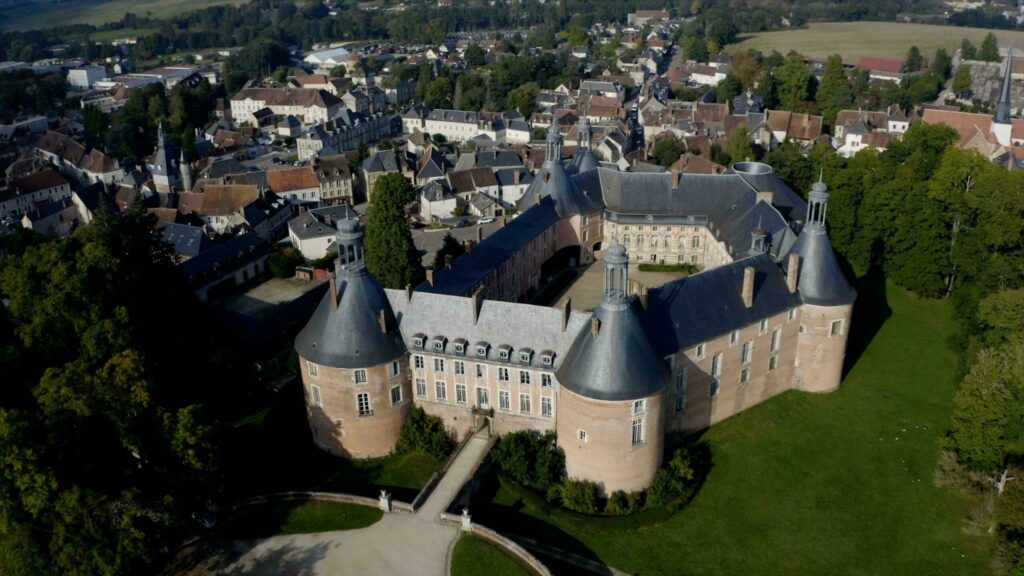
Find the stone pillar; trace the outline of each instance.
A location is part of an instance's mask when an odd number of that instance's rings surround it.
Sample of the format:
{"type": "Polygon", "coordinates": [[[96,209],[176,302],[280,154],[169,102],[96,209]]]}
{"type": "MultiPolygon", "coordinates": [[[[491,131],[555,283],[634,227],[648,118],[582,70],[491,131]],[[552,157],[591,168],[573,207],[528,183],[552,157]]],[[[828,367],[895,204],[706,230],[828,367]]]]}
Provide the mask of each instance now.
{"type": "Polygon", "coordinates": [[[468,508],[463,508],[461,518],[461,530],[467,532],[472,532],[472,523],[468,508]]]}

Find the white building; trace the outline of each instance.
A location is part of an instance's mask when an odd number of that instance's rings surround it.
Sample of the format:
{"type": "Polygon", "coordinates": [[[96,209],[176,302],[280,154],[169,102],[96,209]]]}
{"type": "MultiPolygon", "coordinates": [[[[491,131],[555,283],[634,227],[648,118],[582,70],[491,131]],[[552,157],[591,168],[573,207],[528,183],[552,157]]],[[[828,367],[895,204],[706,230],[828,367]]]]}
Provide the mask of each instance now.
{"type": "Polygon", "coordinates": [[[253,113],[268,107],[273,114],[283,116],[292,115],[308,124],[324,122],[333,117],[344,106],[338,98],[323,90],[311,90],[292,88],[244,88],[233,96],[230,103],[232,119],[239,124],[253,122],[253,113]]]}
{"type": "Polygon", "coordinates": [[[303,61],[319,69],[329,69],[339,65],[345,64],[350,53],[346,48],[339,47],[329,49],[310,53],[305,56],[303,61]]]}
{"type": "Polygon", "coordinates": [[[107,73],[105,67],[101,66],[86,66],[88,67],[77,68],[69,70],[67,76],[67,83],[72,89],[85,90],[91,89],[96,82],[107,77],[107,73]]]}

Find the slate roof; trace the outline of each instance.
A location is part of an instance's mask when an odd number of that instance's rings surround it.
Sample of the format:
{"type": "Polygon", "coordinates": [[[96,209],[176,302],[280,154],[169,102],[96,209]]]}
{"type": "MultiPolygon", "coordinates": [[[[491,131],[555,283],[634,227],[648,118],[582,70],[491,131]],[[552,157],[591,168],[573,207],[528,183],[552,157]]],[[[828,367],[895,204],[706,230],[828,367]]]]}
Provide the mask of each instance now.
{"type": "Polygon", "coordinates": [[[434,274],[434,285],[424,282],[417,287],[417,291],[455,295],[463,295],[468,294],[479,285],[490,272],[512,257],[525,245],[551,227],[560,218],[551,199],[546,197],[523,212],[474,248],[471,254],[466,254],[455,260],[451,268],[444,268],[434,274]]]}
{"type": "Polygon", "coordinates": [[[301,239],[315,238],[335,234],[337,230],[336,225],[340,220],[357,218],[358,216],[346,203],[332,206],[312,209],[304,212],[288,222],[288,227],[291,232],[301,239]]]}
{"type": "Polygon", "coordinates": [[[795,307],[801,304],[800,294],[789,292],[783,270],[767,255],[758,255],[688,276],[649,291],[647,310],[643,318],[645,329],[660,356],[664,357],[795,307]],[[742,287],[744,270],[748,265],[755,269],[754,301],[748,309],[742,301],[742,287]]]}
{"type": "Polygon", "coordinates": [[[487,343],[486,360],[499,361],[498,348],[504,344],[512,349],[507,363],[510,367],[525,366],[548,370],[557,370],[567,356],[577,333],[589,326],[590,312],[571,311],[567,328],[562,330],[563,311],[557,308],[491,300],[480,300],[476,321],[473,316],[473,298],[463,296],[415,291],[409,300],[406,291],[387,289],[385,292],[397,317],[407,348],[416,350],[412,338],[417,335],[424,335],[430,352],[435,337],[442,336],[446,339],[445,353],[453,355],[452,341],[461,338],[467,341],[466,357],[479,359],[476,348],[479,343],[487,343]],[[517,352],[528,348],[534,352],[529,363],[522,363],[517,352]],[[554,352],[552,366],[543,365],[541,351],[554,352]]]}
{"type": "Polygon", "coordinates": [[[233,269],[233,265],[241,265],[269,253],[271,249],[268,243],[261,239],[251,232],[247,232],[202,252],[179,265],[180,269],[190,283],[197,284],[208,278],[216,278],[233,269]]]}
{"type": "Polygon", "coordinates": [[[202,228],[181,224],[171,223],[164,226],[161,231],[163,240],[171,245],[175,253],[186,258],[192,258],[212,247],[213,243],[206,235],[202,228]]]}

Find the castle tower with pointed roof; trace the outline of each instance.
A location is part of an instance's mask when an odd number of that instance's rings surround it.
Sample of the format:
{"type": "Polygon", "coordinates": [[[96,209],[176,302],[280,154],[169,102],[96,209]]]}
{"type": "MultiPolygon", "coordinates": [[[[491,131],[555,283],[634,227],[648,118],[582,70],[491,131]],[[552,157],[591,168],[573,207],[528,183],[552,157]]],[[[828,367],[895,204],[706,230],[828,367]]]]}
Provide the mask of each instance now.
{"type": "Polygon", "coordinates": [[[177,161],[173,152],[173,144],[167,136],[161,123],[158,128],[157,146],[151,163],[149,167],[157,192],[170,193],[179,182],[179,173],[177,161]]]}
{"type": "Polygon", "coordinates": [[[993,134],[1000,145],[1007,146],[1011,145],[1012,124],[1011,119],[1012,110],[1011,93],[1011,86],[1013,59],[1013,48],[1010,47],[1007,54],[1005,67],[999,97],[997,101],[991,129],[993,134]]]}

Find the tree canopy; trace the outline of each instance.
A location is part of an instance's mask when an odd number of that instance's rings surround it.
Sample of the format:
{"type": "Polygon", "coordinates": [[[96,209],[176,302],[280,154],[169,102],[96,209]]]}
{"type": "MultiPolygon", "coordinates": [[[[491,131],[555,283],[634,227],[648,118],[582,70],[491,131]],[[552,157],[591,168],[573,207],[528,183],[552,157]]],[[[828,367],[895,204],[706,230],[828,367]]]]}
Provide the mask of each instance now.
{"type": "Polygon", "coordinates": [[[398,288],[418,284],[423,278],[423,270],[418,252],[413,242],[404,207],[413,200],[413,189],[408,179],[401,174],[393,173],[378,178],[374,185],[365,233],[367,269],[387,288],[398,288]]]}

